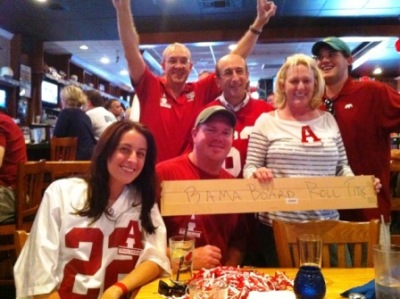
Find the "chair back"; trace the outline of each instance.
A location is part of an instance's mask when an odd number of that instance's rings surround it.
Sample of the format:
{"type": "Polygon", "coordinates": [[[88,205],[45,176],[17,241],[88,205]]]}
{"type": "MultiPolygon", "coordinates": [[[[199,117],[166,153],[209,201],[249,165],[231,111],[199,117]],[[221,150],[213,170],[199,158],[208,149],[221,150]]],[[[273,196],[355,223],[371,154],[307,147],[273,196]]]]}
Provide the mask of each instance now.
{"type": "Polygon", "coordinates": [[[15,253],[15,244],[13,235],[15,231],[16,227],[14,223],[12,224],[6,224],[0,225],[0,286],[10,286],[14,285],[13,274],[12,268],[16,260],[15,253]]]}
{"type": "Polygon", "coordinates": [[[76,158],[77,142],[77,137],[52,137],[50,141],[50,157],[52,161],[67,160],[75,160],[76,158]]]}
{"type": "Polygon", "coordinates": [[[16,230],[14,236],[15,247],[16,257],[18,258],[27,239],[29,235],[29,233],[24,230],[16,230]]]}
{"type": "Polygon", "coordinates": [[[70,177],[74,176],[78,176],[86,178],[90,176],[90,171],[91,161],[46,161],[45,168],[46,174],[43,189],[46,189],[51,182],[58,179],[70,177]]]}
{"type": "Polygon", "coordinates": [[[277,220],[273,220],[273,228],[280,267],[299,267],[299,258],[297,240],[297,236],[301,234],[314,234],[319,235],[323,238],[322,261],[322,267],[331,267],[330,255],[334,244],[337,251],[337,266],[342,268],[351,266],[346,263],[346,257],[350,251],[353,267],[373,267],[373,246],[379,243],[379,228],[380,222],[376,219],[366,222],[352,222],[333,220],[319,220],[299,222],[288,222],[277,220]],[[367,248],[367,260],[363,262],[363,247],[367,248]]]}
{"type": "Polygon", "coordinates": [[[0,225],[0,285],[13,285],[14,283],[12,272],[12,268],[16,260],[16,256],[15,233],[16,229],[23,229],[29,231],[31,227],[42,198],[42,187],[44,175],[44,169],[45,161],[37,161],[33,162],[18,163],[17,179],[16,200],[15,204],[16,208],[15,215],[16,219],[15,223],[0,225]]]}
{"type": "Polygon", "coordinates": [[[17,184],[16,199],[16,229],[21,229],[29,232],[43,196],[43,187],[45,168],[45,160],[38,161],[31,161],[18,164],[17,184]]]}

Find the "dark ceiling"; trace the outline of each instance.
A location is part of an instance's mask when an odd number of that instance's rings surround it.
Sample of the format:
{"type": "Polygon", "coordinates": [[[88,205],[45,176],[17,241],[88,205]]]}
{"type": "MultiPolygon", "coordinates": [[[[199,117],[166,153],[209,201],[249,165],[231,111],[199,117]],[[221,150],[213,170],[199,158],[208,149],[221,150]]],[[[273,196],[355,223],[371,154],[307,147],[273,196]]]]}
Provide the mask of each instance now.
{"type": "MultiPolygon", "coordinates": [[[[361,56],[375,46],[382,46],[359,67],[354,71],[356,76],[369,75],[374,67],[379,66],[385,69],[385,76],[400,77],[400,53],[395,50],[395,43],[400,34],[400,0],[275,0],[278,9],[277,14],[266,27],[259,39],[259,46],[270,45],[271,51],[263,53],[261,62],[257,56],[263,48],[256,48],[248,60],[251,64],[251,73],[260,76],[271,76],[259,71],[268,64],[264,63],[271,58],[271,73],[275,72],[286,56],[292,51],[302,51],[309,55],[312,43],[321,38],[333,35],[348,38],[354,55],[361,56]],[[359,39],[350,40],[355,37],[359,39]]],[[[222,42],[231,43],[238,40],[254,19],[256,11],[256,0],[132,0],[132,8],[142,44],[162,45],[176,41],[188,43],[203,42],[222,42]]],[[[0,0],[0,28],[12,33],[20,33],[35,39],[45,41],[50,50],[56,46],[76,56],[81,56],[65,42],[80,41],[94,42],[109,41],[118,42],[115,11],[111,0],[51,0],[46,4],[28,0],[0,0]]],[[[208,54],[211,65],[224,53],[214,53],[212,47],[208,54]]],[[[202,65],[195,65],[194,76],[203,68],[209,68],[205,57],[202,65]]],[[[151,50],[150,55],[159,62],[159,50],[151,50]]],[[[199,57],[194,46],[193,60],[199,57]]],[[[120,46],[113,45],[113,55],[120,46]]],[[[89,64],[95,63],[88,58],[89,64]]],[[[110,68],[109,72],[116,71],[110,68]]]]}

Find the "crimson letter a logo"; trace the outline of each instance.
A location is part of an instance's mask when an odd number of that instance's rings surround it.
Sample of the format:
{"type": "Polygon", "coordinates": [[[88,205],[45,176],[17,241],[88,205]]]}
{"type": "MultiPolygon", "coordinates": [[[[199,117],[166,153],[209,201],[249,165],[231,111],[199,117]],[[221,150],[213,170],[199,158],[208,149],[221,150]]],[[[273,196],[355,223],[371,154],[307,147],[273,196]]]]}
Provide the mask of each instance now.
{"type": "Polygon", "coordinates": [[[302,143],[308,143],[317,142],[321,141],[315,134],[310,127],[311,126],[303,126],[302,129],[302,143]]]}

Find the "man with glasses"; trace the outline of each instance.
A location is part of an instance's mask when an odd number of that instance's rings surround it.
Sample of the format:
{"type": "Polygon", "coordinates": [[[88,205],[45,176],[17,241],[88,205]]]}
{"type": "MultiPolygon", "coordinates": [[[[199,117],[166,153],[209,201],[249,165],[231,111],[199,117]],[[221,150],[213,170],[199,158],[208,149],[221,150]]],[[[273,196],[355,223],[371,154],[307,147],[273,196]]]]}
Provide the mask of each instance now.
{"type": "Polygon", "coordinates": [[[381,180],[382,188],[378,195],[378,208],[369,209],[345,210],[340,210],[341,220],[364,221],[374,218],[380,219],[383,214],[385,221],[389,221],[391,212],[389,183],[390,167],[390,151],[391,147],[390,132],[398,132],[400,128],[400,94],[386,84],[374,81],[362,82],[353,80],[350,76],[351,66],[353,59],[350,49],[344,41],[336,37],[329,37],[316,43],[312,46],[312,53],[316,58],[318,66],[322,72],[326,83],[324,98],[326,109],[334,115],[340,129],[350,165],[355,175],[373,175],[381,180]]]}
{"type": "MultiPolygon", "coordinates": [[[[203,79],[193,83],[185,83],[193,66],[189,49],[182,44],[175,43],[167,47],[163,53],[162,66],[164,73],[162,77],[154,76],[146,65],[139,48],[139,36],[135,28],[131,10],[131,0],[112,0],[117,13],[119,35],[123,45],[132,83],[140,101],[140,121],[147,125],[154,135],[158,151],[158,162],[177,156],[183,152],[190,140],[190,134],[196,114],[209,102],[216,98],[220,92],[215,82],[215,74],[210,75],[203,79]]],[[[251,52],[263,27],[276,12],[276,7],[273,2],[265,0],[257,0],[257,15],[256,19],[242,38],[233,52],[245,57],[251,52]]]]}
{"type": "Polygon", "coordinates": [[[215,72],[217,85],[222,90],[222,94],[207,106],[219,105],[223,106],[233,112],[237,119],[233,144],[224,164],[224,168],[235,177],[242,177],[242,169],[245,163],[248,141],[249,136],[256,120],[262,113],[272,111],[273,107],[265,101],[252,99],[247,89],[249,82],[249,74],[247,64],[244,58],[236,54],[228,54],[223,57],[217,62],[215,72]]]}

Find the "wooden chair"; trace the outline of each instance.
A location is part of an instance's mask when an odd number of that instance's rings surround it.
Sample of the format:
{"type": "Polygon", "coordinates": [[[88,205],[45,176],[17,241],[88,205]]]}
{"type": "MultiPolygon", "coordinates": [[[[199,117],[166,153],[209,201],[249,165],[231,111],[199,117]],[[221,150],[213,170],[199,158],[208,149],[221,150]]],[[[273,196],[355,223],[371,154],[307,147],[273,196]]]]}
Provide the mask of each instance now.
{"type": "MultiPolygon", "coordinates": [[[[391,174],[390,190],[391,194],[391,207],[392,217],[393,223],[398,223],[400,220],[400,197],[396,196],[396,191],[395,191],[397,183],[397,177],[400,172],[400,150],[396,149],[392,149],[391,152],[390,170],[391,174]]],[[[400,246],[400,232],[395,232],[392,236],[392,244],[395,240],[400,246]]]]}
{"type": "Polygon", "coordinates": [[[16,260],[14,236],[16,230],[19,229],[30,231],[34,218],[39,207],[42,196],[42,190],[45,165],[44,159],[43,161],[20,163],[18,166],[17,178],[16,203],[15,202],[16,210],[15,214],[16,219],[15,223],[3,225],[0,225],[0,285],[13,285],[12,268],[16,260]]]}
{"type": "Polygon", "coordinates": [[[338,267],[342,268],[347,267],[346,262],[346,255],[347,249],[351,249],[351,254],[354,267],[373,267],[373,245],[379,244],[379,229],[380,223],[377,219],[366,222],[353,222],[330,220],[321,220],[298,222],[287,222],[276,220],[273,221],[273,228],[280,267],[299,267],[299,262],[297,240],[297,236],[301,234],[316,234],[323,237],[322,264],[323,267],[331,267],[330,254],[331,244],[337,244],[338,267]],[[366,265],[363,264],[362,255],[362,248],[367,244],[367,258],[366,265]]]}
{"type": "Polygon", "coordinates": [[[17,187],[16,214],[16,229],[20,229],[30,231],[34,218],[35,217],[41,201],[43,193],[43,186],[46,160],[41,160],[36,162],[32,161],[24,163],[20,163],[18,166],[17,187]]]}
{"type": "Polygon", "coordinates": [[[27,239],[29,235],[29,233],[24,230],[16,230],[14,234],[15,250],[16,254],[16,258],[18,258],[27,239]]]}
{"type": "Polygon", "coordinates": [[[75,160],[76,158],[77,142],[77,137],[52,137],[50,141],[50,156],[52,161],[67,160],[75,160]]]}
{"type": "Polygon", "coordinates": [[[0,225],[0,286],[11,286],[14,284],[12,268],[15,261],[16,261],[15,250],[15,245],[13,237],[12,237],[14,233],[16,228],[15,223],[12,224],[0,225]]]}
{"type": "Polygon", "coordinates": [[[45,168],[45,172],[46,174],[43,189],[46,189],[51,182],[57,179],[59,179],[74,176],[88,177],[90,175],[90,171],[91,161],[46,161],[45,168]]]}

